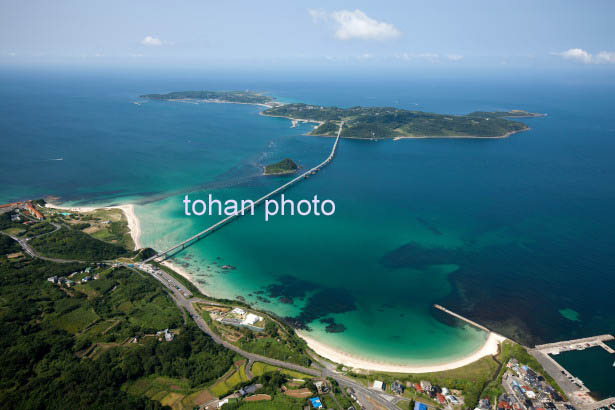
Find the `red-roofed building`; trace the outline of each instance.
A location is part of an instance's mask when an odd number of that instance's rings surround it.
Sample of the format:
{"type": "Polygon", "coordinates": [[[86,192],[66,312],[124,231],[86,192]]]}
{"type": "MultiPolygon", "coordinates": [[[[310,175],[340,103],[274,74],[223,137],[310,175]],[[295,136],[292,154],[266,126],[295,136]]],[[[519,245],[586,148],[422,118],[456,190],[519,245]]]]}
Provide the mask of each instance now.
{"type": "Polygon", "coordinates": [[[35,218],[40,219],[44,219],[44,218],[43,214],[36,209],[33,205],[31,201],[29,201],[28,203],[27,201],[26,207],[35,218]]]}
{"type": "Polygon", "coordinates": [[[417,391],[421,393],[425,392],[424,391],[420,384],[418,383],[417,382],[414,386],[417,391]]]}
{"type": "Polygon", "coordinates": [[[446,400],[444,396],[440,393],[437,393],[437,397],[440,403],[442,404],[446,404],[446,400]]]}

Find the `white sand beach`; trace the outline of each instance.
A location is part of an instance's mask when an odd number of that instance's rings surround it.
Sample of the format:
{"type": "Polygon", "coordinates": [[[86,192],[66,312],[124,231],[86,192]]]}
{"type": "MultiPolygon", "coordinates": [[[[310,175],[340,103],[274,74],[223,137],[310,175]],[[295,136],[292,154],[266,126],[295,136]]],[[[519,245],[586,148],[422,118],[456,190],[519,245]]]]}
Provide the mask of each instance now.
{"type": "MultiPolygon", "coordinates": [[[[491,331],[482,347],[473,353],[463,358],[446,363],[430,365],[403,365],[390,362],[382,362],[360,357],[329,346],[311,337],[308,332],[296,330],[297,334],[307,342],[309,348],[321,356],[333,362],[357,369],[404,373],[422,373],[442,371],[462,367],[478,360],[486,356],[498,354],[500,343],[507,338],[491,331]]],[[[142,247],[140,240],[141,230],[140,223],[132,204],[98,208],[94,207],[65,207],[46,203],[46,207],[77,212],[91,212],[97,209],[120,209],[125,214],[130,232],[137,249],[142,247]]],[[[166,259],[162,264],[173,270],[190,281],[205,294],[209,296],[198,283],[194,282],[191,274],[183,267],[166,259]]]]}
{"type": "Polygon", "coordinates": [[[402,373],[423,373],[443,371],[458,368],[467,365],[480,359],[486,356],[498,354],[500,343],[506,339],[505,337],[493,332],[490,333],[484,345],[478,350],[470,355],[460,359],[445,363],[430,365],[401,365],[390,362],[380,362],[353,355],[331,347],[310,337],[306,331],[296,331],[299,336],[305,340],[310,348],[319,355],[333,362],[357,369],[402,373]]]}

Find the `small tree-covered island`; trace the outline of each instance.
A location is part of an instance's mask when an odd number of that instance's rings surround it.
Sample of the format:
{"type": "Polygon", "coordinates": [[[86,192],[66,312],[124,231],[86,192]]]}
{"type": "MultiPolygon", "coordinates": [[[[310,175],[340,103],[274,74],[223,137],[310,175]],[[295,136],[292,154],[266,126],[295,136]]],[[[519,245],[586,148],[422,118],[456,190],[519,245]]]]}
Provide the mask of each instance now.
{"type": "Polygon", "coordinates": [[[495,112],[476,111],[466,115],[448,115],[401,109],[392,107],[362,107],[358,106],[349,108],[329,107],[300,103],[283,104],[273,98],[259,93],[234,91],[217,92],[213,91],[184,91],[165,94],[148,94],[140,97],[152,100],[201,100],[205,102],[224,102],[262,105],[268,107],[261,113],[266,116],[287,118],[296,121],[316,122],[318,126],[311,131],[309,135],[326,136],[336,136],[340,122],[344,121],[341,137],[363,139],[436,138],[440,137],[451,138],[503,138],[518,132],[529,130],[529,126],[513,119],[543,116],[547,115],[518,110],[495,112]]]}
{"type": "Polygon", "coordinates": [[[299,168],[297,164],[290,158],[286,158],[276,163],[264,166],[264,175],[278,175],[291,174],[296,172],[299,168]]]}

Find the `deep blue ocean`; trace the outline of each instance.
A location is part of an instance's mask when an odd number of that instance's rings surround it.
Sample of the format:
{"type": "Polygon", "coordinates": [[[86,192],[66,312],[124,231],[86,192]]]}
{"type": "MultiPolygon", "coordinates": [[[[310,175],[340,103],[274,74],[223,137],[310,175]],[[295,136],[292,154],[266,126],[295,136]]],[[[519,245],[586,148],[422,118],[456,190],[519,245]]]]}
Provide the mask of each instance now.
{"type": "Polygon", "coordinates": [[[148,103],[137,105],[139,94],[195,89],[264,91],[285,101],[344,106],[389,106],[448,114],[517,109],[546,113],[547,117],[523,119],[532,129],[506,139],[488,140],[433,139],[373,142],[342,140],[336,160],[316,177],[288,191],[296,199],[315,194],[336,200],[337,212],[332,218],[281,218],[265,226],[260,218],[239,220],[178,258],[205,284],[227,296],[248,295],[251,302],[285,316],[301,318],[332,345],[356,346],[355,353],[371,357],[388,348],[389,358],[425,359],[456,347],[466,353],[480,345],[481,337],[435,314],[430,305],[440,303],[527,345],[615,331],[615,82],[612,76],[584,72],[459,74],[455,73],[343,73],[199,72],[24,70],[0,70],[0,202],[52,195],[59,201],[86,205],[136,202],[144,223],[144,243],[161,248],[208,225],[214,220],[183,217],[179,197],[213,192],[220,197],[257,197],[287,180],[283,177],[263,178],[261,165],[290,156],[306,168],[319,162],[328,154],[332,139],[304,136],[310,126],[291,128],[288,120],[261,117],[256,106],[219,104],[148,103]],[[235,273],[205,272],[206,261],[221,255],[238,268],[235,273]],[[322,319],[331,318],[345,326],[346,332],[326,335],[322,319]]]}

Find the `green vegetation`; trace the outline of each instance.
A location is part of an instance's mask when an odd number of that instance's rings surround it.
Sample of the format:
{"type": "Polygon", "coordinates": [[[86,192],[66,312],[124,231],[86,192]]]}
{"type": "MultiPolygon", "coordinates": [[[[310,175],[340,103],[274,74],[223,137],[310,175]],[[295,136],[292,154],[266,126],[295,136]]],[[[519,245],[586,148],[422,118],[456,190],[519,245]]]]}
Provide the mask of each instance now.
{"type": "MultiPolygon", "coordinates": [[[[336,400],[340,405],[342,409],[347,409],[353,405],[351,399],[343,393],[342,388],[336,380],[330,377],[326,378],[331,385],[331,392],[335,397],[336,400]]],[[[338,408],[335,405],[329,408],[338,408]]]]}
{"type": "Polygon", "coordinates": [[[278,410],[282,409],[289,410],[302,410],[307,403],[306,399],[301,399],[293,398],[281,393],[281,387],[289,380],[286,375],[279,372],[269,372],[256,377],[252,381],[244,383],[244,385],[254,383],[263,385],[263,387],[256,392],[259,394],[266,394],[272,397],[272,401],[264,401],[252,402],[243,400],[238,402],[229,403],[221,407],[225,410],[233,410],[237,409],[248,410],[278,410]]]}
{"type": "Polygon", "coordinates": [[[210,387],[210,391],[217,397],[223,397],[229,394],[238,389],[240,385],[244,384],[249,381],[249,380],[245,372],[245,363],[238,368],[233,367],[229,373],[214,384],[210,387]]]}
{"type": "Polygon", "coordinates": [[[526,124],[506,119],[510,117],[523,117],[540,115],[521,111],[499,112],[478,112],[466,115],[446,115],[407,110],[388,107],[353,107],[346,109],[335,107],[325,107],[300,103],[272,107],[262,112],[265,115],[287,117],[293,119],[304,119],[323,123],[313,131],[312,135],[335,136],[338,130],[338,123],[344,119],[345,123],[341,136],[346,137],[370,139],[405,137],[497,137],[529,129],[526,124]]]}
{"type": "Polygon", "coordinates": [[[249,352],[297,364],[308,367],[310,366],[311,361],[305,352],[304,342],[295,336],[286,338],[276,337],[264,337],[248,329],[243,328],[242,332],[245,336],[239,341],[238,346],[242,349],[249,352]]]}
{"type": "MultiPolygon", "coordinates": [[[[311,366],[311,359],[306,352],[306,344],[304,340],[298,337],[292,329],[278,321],[261,312],[256,312],[265,318],[265,325],[264,332],[256,332],[246,327],[237,327],[220,323],[211,319],[209,311],[205,308],[207,304],[201,304],[196,306],[212,330],[230,342],[244,350],[253,353],[280,360],[293,363],[307,367],[311,366]]],[[[228,308],[241,306],[239,303],[233,302],[227,305],[228,308]]],[[[218,305],[221,301],[216,301],[218,305]]],[[[222,303],[228,303],[227,300],[222,303]]]]}
{"type": "Polygon", "coordinates": [[[52,232],[56,229],[53,225],[47,222],[40,222],[35,224],[27,226],[27,230],[21,232],[19,235],[22,236],[32,237],[52,232]]]}
{"type": "Polygon", "coordinates": [[[193,409],[216,398],[205,388],[192,388],[187,380],[176,378],[164,377],[155,375],[151,375],[127,383],[123,386],[123,390],[134,396],[145,396],[153,400],[159,401],[164,405],[172,407],[174,409],[193,409]]]}
{"type": "Polygon", "coordinates": [[[48,219],[52,222],[58,223],[77,231],[81,231],[95,238],[105,242],[121,246],[129,250],[134,249],[135,245],[130,234],[127,222],[127,218],[121,209],[113,208],[102,208],[84,212],[78,212],[74,211],[66,212],[52,208],[43,208],[42,211],[48,219]]]}
{"type": "MultiPolygon", "coordinates": [[[[32,258],[9,259],[0,255],[0,326],[3,336],[0,340],[0,399],[6,409],[56,409],[79,408],[118,409],[162,409],[162,404],[141,395],[134,396],[131,390],[122,387],[145,377],[166,377],[179,380],[198,394],[198,387],[212,382],[226,372],[233,362],[234,354],[214,342],[191,322],[183,323],[181,312],[168,297],[162,285],[153,278],[125,268],[109,269],[95,268],[100,279],[65,289],[46,280],[51,276],[67,276],[73,272],[83,270],[88,265],[80,263],[59,264],[32,258]],[[166,328],[174,328],[175,338],[170,342],[160,341],[153,332],[166,328]]],[[[2,238],[2,251],[14,249],[15,243],[2,238]]],[[[161,401],[164,405],[173,402],[173,396],[161,401]]],[[[40,240],[55,236],[51,233],[40,240]]],[[[73,232],[63,228],[60,232],[73,232]]]]}
{"type": "Polygon", "coordinates": [[[253,365],[251,370],[254,376],[258,376],[273,372],[277,372],[285,375],[291,378],[306,380],[310,379],[314,376],[312,376],[302,373],[295,371],[281,368],[271,365],[259,362],[255,362],[253,365]]]}
{"type": "Polygon", "coordinates": [[[133,253],[120,246],[104,242],[94,238],[80,231],[63,227],[63,228],[53,233],[31,240],[30,245],[43,256],[73,260],[90,261],[109,260],[123,256],[128,257],[133,253]]]}
{"type": "Polygon", "coordinates": [[[513,110],[505,112],[490,112],[478,111],[468,114],[468,116],[490,118],[519,118],[542,117],[547,115],[545,114],[533,113],[523,110],[513,110]]]}
{"type": "Polygon", "coordinates": [[[0,255],[11,254],[9,253],[19,252],[21,249],[17,242],[10,238],[10,237],[3,235],[0,234],[0,255]]]}
{"type": "Polygon", "coordinates": [[[285,159],[273,164],[267,165],[264,168],[264,175],[275,175],[288,174],[295,173],[298,168],[297,164],[291,159],[287,158],[285,159]]]}
{"type": "Polygon", "coordinates": [[[175,100],[186,99],[209,100],[224,102],[254,104],[265,104],[273,102],[273,98],[257,93],[252,92],[230,91],[183,91],[181,92],[173,92],[165,94],[150,94],[142,95],[139,97],[154,100],[175,100]]]}
{"type": "Polygon", "coordinates": [[[236,409],[247,410],[303,410],[306,402],[305,400],[293,398],[282,394],[276,394],[271,401],[266,401],[248,402],[244,401],[237,403],[230,403],[222,407],[225,410],[232,410],[236,409]]]}
{"type": "MultiPolygon", "coordinates": [[[[467,115],[447,115],[407,110],[390,107],[353,107],[349,108],[329,107],[301,103],[285,104],[276,103],[273,98],[258,93],[234,91],[223,92],[209,91],[183,91],[164,94],[147,94],[140,97],[152,100],[175,100],[188,99],[255,104],[266,104],[271,107],[263,111],[264,115],[320,122],[319,127],[312,131],[311,135],[335,136],[340,121],[346,121],[341,136],[353,138],[374,139],[405,137],[500,137],[529,129],[526,124],[511,120],[511,118],[536,117],[544,115],[520,110],[513,110],[505,112],[474,112],[467,115]]],[[[266,169],[265,174],[280,172],[266,169]]],[[[292,170],[286,169],[283,173],[288,173],[292,170]]]]}

